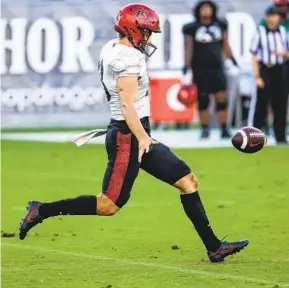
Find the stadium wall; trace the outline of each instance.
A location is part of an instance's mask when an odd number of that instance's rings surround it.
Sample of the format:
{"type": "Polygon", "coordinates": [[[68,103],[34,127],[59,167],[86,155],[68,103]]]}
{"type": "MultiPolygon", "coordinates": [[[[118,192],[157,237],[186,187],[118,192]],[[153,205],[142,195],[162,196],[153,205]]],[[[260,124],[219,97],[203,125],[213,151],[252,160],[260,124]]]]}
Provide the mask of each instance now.
{"type": "MultiPolygon", "coordinates": [[[[107,124],[109,120],[109,110],[102,92],[97,72],[97,60],[102,45],[108,40],[115,37],[115,33],[112,28],[115,13],[120,6],[100,5],[101,1],[94,1],[89,4],[85,3],[66,1],[61,3],[41,1],[20,2],[15,5],[17,1],[9,2],[4,1],[2,5],[1,34],[1,56],[0,70],[2,78],[1,97],[2,128],[27,127],[82,126],[99,126],[107,124]],[[99,14],[99,18],[94,17],[99,14]]],[[[152,79],[162,82],[169,79],[180,79],[180,70],[183,65],[183,41],[181,29],[184,24],[192,20],[191,13],[168,13],[161,8],[161,20],[163,33],[156,36],[153,40],[159,48],[148,64],[152,79]]],[[[229,94],[231,101],[231,118],[236,95],[250,95],[253,85],[252,80],[249,49],[250,44],[255,28],[255,22],[252,16],[245,12],[230,12],[225,14],[229,24],[229,41],[241,68],[238,74],[234,73],[229,66],[227,70],[230,80],[229,94]]],[[[168,99],[170,91],[165,91],[162,95],[152,94],[152,106],[160,97],[168,99]]],[[[172,110],[180,111],[180,107],[178,101],[166,101],[172,110]]],[[[185,7],[187,1],[178,1],[185,7]]],[[[172,5],[173,0],[167,2],[172,5]]],[[[154,1],[160,5],[160,1],[154,1]]]]}

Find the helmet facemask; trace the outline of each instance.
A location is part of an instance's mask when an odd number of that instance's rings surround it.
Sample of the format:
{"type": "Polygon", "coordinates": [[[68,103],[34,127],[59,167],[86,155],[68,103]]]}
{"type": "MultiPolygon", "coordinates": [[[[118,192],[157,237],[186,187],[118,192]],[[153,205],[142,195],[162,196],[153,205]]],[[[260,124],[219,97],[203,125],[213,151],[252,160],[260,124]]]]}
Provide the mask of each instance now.
{"type": "MultiPolygon", "coordinates": [[[[138,49],[147,56],[149,57],[153,55],[157,48],[157,46],[156,46],[150,42],[151,40],[152,33],[155,32],[145,27],[141,27],[137,28],[141,31],[142,36],[142,40],[138,40],[136,48],[138,49]],[[153,50],[149,53],[148,48],[150,48],[153,50]]],[[[160,33],[160,31],[156,31],[156,33],[160,33]]]]}

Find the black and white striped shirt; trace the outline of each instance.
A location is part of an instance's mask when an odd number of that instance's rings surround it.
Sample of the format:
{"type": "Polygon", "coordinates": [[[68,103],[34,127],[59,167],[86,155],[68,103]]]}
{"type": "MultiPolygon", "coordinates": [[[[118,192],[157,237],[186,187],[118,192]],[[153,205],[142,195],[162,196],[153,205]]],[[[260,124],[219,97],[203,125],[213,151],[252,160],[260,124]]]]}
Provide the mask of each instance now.
{"type": "Polygon", "coordinates": [[[252,45],[250,50],[252,54],[257,55],[258,62],[267,65],[279,65],[284,63],[285,59],[282,57],[277,57],[273,52],[284,52],[288,50],[288,39],[286,29],[280,25],[277,30],[273,31],[270,30],[266,27],[260,25],[257,30],[257,32],[253,40],[252,45]]]}

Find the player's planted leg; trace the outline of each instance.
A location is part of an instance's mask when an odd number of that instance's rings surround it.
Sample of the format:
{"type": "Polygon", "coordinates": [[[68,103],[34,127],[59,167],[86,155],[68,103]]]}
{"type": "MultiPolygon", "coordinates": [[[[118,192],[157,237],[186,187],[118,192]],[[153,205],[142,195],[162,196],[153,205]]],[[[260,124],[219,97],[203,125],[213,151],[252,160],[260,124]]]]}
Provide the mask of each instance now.
{"type": "Polygon", "coordinates": [[[227,125],[228,114],[227,109],[227,105],[228,107],[226,92],[220,92],[216,93],[216,110],[217,114],[221,129],[221,137],[224,138],[230,138],[231,136],[228,130],[227,125]]]}
{"type": "Polygon", "coordinates": [[[198,96],[198,105],[199,113],[201,128],[201,139],[205,139],[209,138],[210,131],[209,128],[210,120],[210,116],[208,110],[209,105],[210,101],[209,96],[207,93],[199,93],[198,96]]]}
{"type": "Polygon", "coordinates": [[[220,248],[221,242],[216,236],[211,228],[204,208],[201,201],[197,188],[198,183],[196,178],[193,174],[189,174],[175,183],[175,186],[180,189],[181,195],[181,200],[184,210],[186,214],[193,224],[204,244],[208,252],[209,251],[215,251],[220,248]]]}
{"type": "Polygon", "coordinates": [[[44,219],[61,215],[95,215],[110,216],[115,214],[120,208],[113,203],[114,202],[104,195],[97,196],[91,195],[85,195],[74,198],[61,200],[49,203],[43,203],[39,201],[30,201],[27,208],[27,212],[24,218],[20,224],[19,239],[24,240],[29,230],[38,224],[42,223],[44,219]]]}
{"type": "Polygon", "coordinates": [[[222,242],[214,233],[211,227],[207,216],[198,192],[198,183],[196,178],[193,174],[189,174],[178,181],[173,185],[180,189],[181,195],[181,200],[184,210],[186,214],[193,224],[204,244],[208,252],[209,259],[213,262],[221,262],[226,257],[234,254],[238,252],[244,248],[249,244],[249,240],[243,240],[236,242],[222,242]]]}

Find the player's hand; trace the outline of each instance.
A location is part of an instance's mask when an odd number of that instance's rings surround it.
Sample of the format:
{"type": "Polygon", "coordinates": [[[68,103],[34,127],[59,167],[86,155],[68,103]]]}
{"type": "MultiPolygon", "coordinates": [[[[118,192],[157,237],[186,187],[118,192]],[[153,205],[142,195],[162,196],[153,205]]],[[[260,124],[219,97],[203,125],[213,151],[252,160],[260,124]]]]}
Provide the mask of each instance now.
{"type": "Polygon", "coordinates": [[[286,55],[286,53],[281,51],[276,51],[274,52],[275,56],[280,57],[285,57],[286,55]]]}
{"type": "Polygon", "coordinates": [[[283,52],[281,51],[275,51],[274,54],[278,57],[288,58],[287,59],[289,58],[289,54],[288,51],[283,52]]]}
{"type": "Polygon", "coordinates": [[[193,73],[193,71],[188,67],[187,67],[183,69],[182,84],[185,85],[192,85],[193,73]]]}
{"type": "Polygon", "coordinates": [[[150,150],[151,145],[159,143],[157,141],[151,138],[147,135],[146,135],[139,139],[139,148],[138,159],[139,163],[141,163],[142,157],[144,153],[148,153],[150,150]]]}
{"type": "Polygon", "coordinates": [[[261,77],[257,77],[255,81],[256,81],[256,84],[258,88],[264,88],[265,86],[265,84],[262,78],[261,77]]]}

